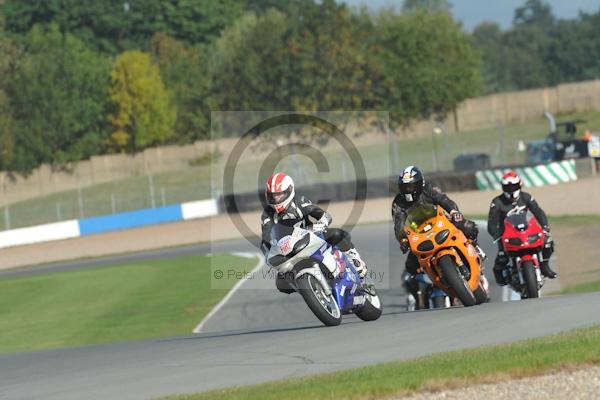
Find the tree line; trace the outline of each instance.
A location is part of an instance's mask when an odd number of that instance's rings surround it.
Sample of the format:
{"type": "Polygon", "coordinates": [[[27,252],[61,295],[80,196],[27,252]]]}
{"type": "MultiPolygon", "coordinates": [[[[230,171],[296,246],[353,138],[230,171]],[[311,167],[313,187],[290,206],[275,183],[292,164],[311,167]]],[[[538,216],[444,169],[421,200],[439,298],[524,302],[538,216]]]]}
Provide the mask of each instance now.
{"type": "Polygon", "coordinates": [[[482,71],[486,92],[493,92],[526,89],[556,85],[560,83],[595,79],[600,76],[600,9],[594,13],[580,13],[576,19],[559,19],[555,17],[550,6],[542,0],[528,0],[515,10],[511,29],[502,31],[496,23],[482,23],[473,30],[473,42],[482,58],[482,71]]]}
{"type": "MultiPolygon", "coordinates": [[[[504,33],[495,25],[481,25],[470,35],[448,12],[450,5],[446,0],[409,0],[401,11],[385,10],[375,14],[365,9],[352,9],[333,0],[106,0],[0,0],[0,170],[27,172],[42,163],[63,164],[110,152],[134,152],[163,143],[187,143],[210,137],[210,110],[390,110],[393,124],[406,124],[414,119],[445,115],[464,99],[483,92],[544,85],[557,79],[574,80],[592,76],[595,70],[559,61],[554,69],[541,74],[532,69],[529,80],[516,70],[523,67],[514,56],[499,59],[497,48],[508,46],[521,57],[545,57],[554,52],[521,51],[520,44],[526,32],[548,30],[547,21],[542,23],[539,10],[523,12],[512,29],[504,33]]],[[[556,39],[558,26],[564,23],[587,26],[576,31],[585,36],[594,28],[593,15],[566,22],[553,19],[547,34],[556,39]]],[[[562,35],[566,47],[575,30],[562,35]]],[[[529,0],[524,7],[534,8],[540,1],[529,0]]],[[[592,44],[581,42],[580,47],[587,50],[592,44]]]]}

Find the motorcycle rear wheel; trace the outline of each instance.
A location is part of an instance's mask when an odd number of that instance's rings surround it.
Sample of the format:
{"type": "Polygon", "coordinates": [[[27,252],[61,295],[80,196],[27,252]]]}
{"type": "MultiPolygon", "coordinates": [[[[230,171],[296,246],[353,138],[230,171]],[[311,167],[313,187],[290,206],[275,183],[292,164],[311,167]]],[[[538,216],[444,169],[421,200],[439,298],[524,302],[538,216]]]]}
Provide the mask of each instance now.
{"type": "Polygon", "coordinates": [[[374,295],[366,294],[366,300],[364,305],[358,310],[355,313],[361,320],[366,321],[371,321],[376,320],[380,317],[382,313],[382,309],[381,302],[378,295],[374,295]]]}
{"type": "Polygon", "coordinates": [[[440,297],[435,297],[431,298],[432,306],[434,309],[437,308],[445,308],[446,306],[446,297],[438,296],[440,297]]]}
{"type": "Polygon", "coordinates": [[[469,288],[467,283],[458,271],[458,267],[452,257],[447,254],[439,259],[439,265],[448,284],[455,292],[458,298],[462,303],[463,305],[467,307],[476,305],[476,298],[469,288]]]}

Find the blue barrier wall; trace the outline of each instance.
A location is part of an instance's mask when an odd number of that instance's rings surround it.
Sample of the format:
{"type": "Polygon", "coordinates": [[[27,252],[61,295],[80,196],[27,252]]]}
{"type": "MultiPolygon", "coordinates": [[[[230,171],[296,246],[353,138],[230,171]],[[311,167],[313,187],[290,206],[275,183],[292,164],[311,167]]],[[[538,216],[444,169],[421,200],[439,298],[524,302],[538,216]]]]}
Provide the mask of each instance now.
{"type": "Polygon", "coordinates": [[[72,238],[110,231],[121,230],[151,225],[208,217],[218,215],[217,201],[213,198],[152,209],[145,209],[109,215],[85,218],[80,220],[73,220],[9,230],[0,232],[0,248],[72,238]]]}
{"type": "Polygon", "coordinates": [[[127,229],[148,225],[179,221],[183,219],[182,210],[181,205],[177,205],[169,206],[152,209],[145,209],[111,215],[86,218],[79,220],[80,234],[83,236],[103,232],[127,229]]]}

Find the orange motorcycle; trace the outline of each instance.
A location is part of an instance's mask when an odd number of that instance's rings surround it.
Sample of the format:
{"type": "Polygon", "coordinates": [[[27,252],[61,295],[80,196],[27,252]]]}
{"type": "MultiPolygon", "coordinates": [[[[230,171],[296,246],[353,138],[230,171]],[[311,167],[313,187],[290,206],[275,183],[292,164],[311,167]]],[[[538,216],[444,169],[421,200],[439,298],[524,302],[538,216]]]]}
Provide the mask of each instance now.
{"type": "Polygon", "coordinates": [[[480,280],[482,269],[482,261],[471,241],[465,237],[464,233],[452,224],[444,210],[440,207],[426,202],[419,202],[409,209],[403,229],[405,236],[403,240],[407,240],[412,251],[419,261],[420,269],[430,277],[434,285],[438,287],[452,297],[458,298],[464,306],[471,306],[488,301],[488,294],[480,280]]]}

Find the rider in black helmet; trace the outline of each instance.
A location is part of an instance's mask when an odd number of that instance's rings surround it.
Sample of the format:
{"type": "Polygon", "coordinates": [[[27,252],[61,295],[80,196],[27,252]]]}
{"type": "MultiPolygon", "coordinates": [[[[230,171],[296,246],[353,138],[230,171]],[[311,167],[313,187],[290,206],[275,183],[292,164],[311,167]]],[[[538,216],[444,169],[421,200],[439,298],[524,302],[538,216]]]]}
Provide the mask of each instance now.
{"type": "MultiPolygon", "coordinates": [[[[457,204],[448,197],[440,188],[425,181],[423,174],[419,168],[415,166],[408,166],[401,173],[398,179],[398,187],[399,193],[394,199],[392,205],[392,214],[394,225],[395,237],[400,243],[400,248],[403,253],[409,253],[406,260],[405,267],[407,273],[414,277],[417,273],[419,265],[417,258],[412,252],[409,252],[410,248],[407,242],[402,240],[403,226],[407,216],[408,209],[418,201],[422,199],[432,204],[441,206],[444,210],[450,214],[450,217],[455,226],[463,232],[467,238],[472,240],[482,259],[485,258],[485,254],[477,244],[478,230],[477,225],[472,221],[465,219],[463,214],[459,210],[457,204]]],[[[408,279],[407,284],[408,288],[414,295],[417,287],[415,279],[408,279]]]]}

